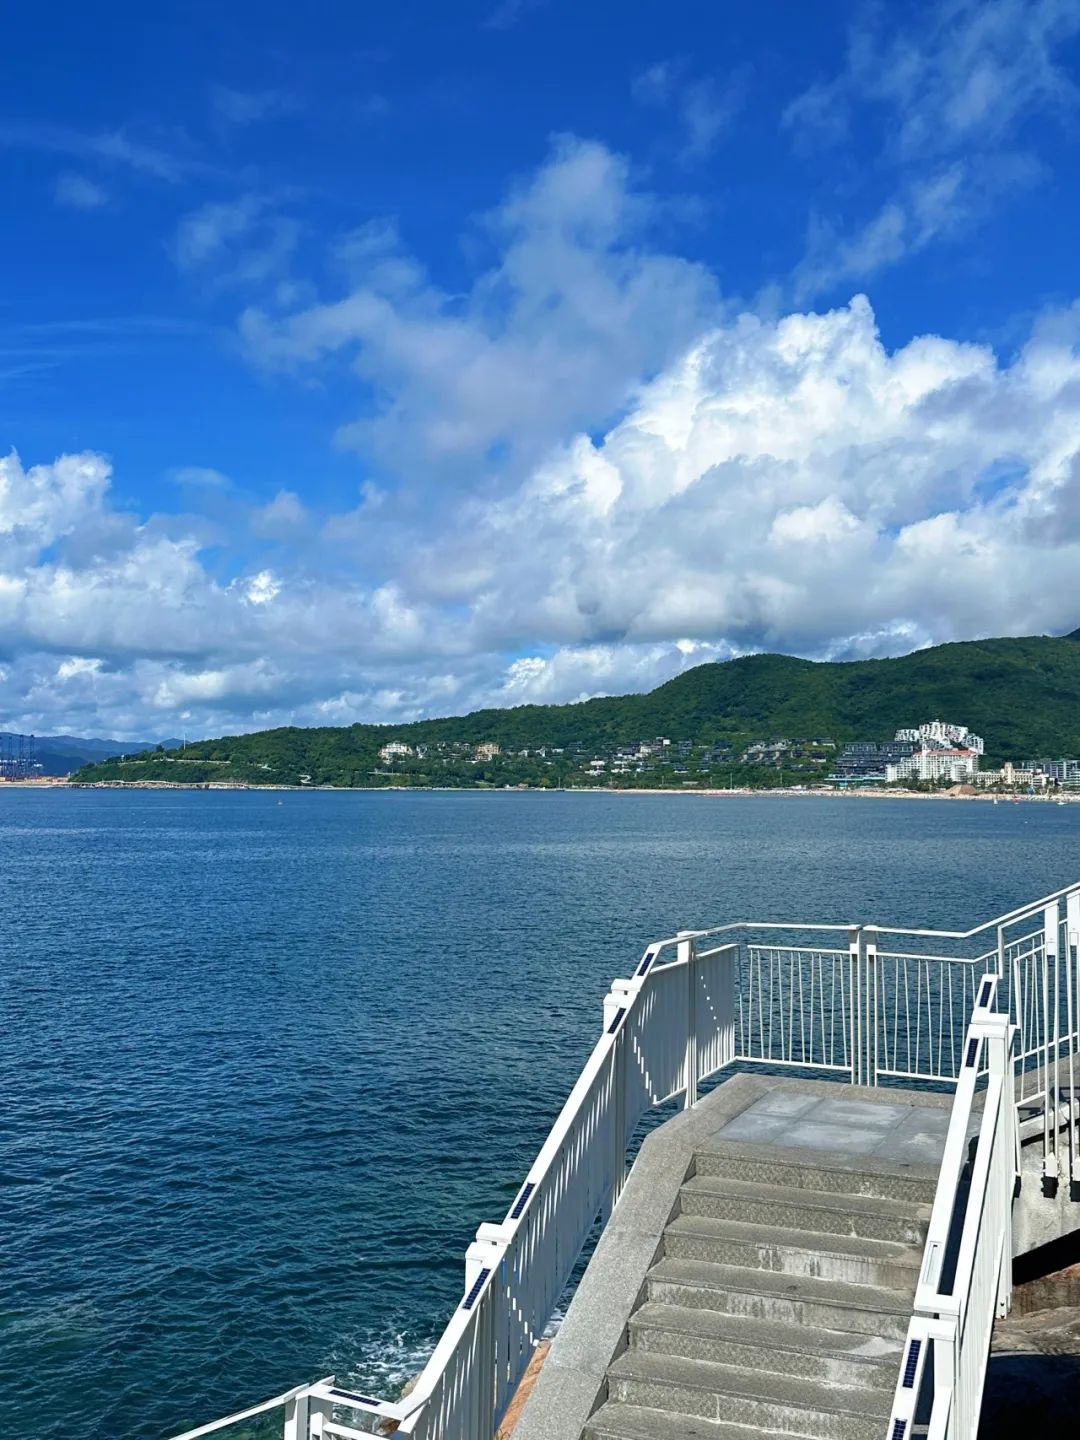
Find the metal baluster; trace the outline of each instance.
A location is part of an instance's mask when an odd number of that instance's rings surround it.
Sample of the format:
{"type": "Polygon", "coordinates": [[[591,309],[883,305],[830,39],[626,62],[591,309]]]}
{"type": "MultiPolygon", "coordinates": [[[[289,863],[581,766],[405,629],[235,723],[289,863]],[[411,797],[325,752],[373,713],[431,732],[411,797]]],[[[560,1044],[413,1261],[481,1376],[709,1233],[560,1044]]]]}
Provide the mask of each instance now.
{"type": "Polygon", "coordinates": [[[1068,1129],[1070,1186],[1074,1191],[1078,1181],[1078,1154],[1077,1135],[1078,1123],[1074,1063],[1079,1036],[1077,1026],[1080,1021],[1080,890],[1068,895],[1066,903],[1066,989],[1068,1009],[1069,1123],[1068,1129]]]}
{"type": "Polygon", "coordinates": [[[894,1064],[896,1069],[902,1069],[905,1075],[912,1073],[912,1025],[911,1021],[912,1005],[911,986],[913,961],[905,958],[896,962],[897,970],[897,1009],[898,1021],[894,1036],[894,1064]]]}
{"type": "Polygon", "coordinates": [[[698,1069],[698,1057],[696,1007],[696,989],[698,981],[696,961],[696,943],[693,935],[686,932],[680,932],[678,948],[678,960],[685,963],[687,980],[687,1028],[685,1058],[685,1075],[686,1081],[685,1108],[690,1108],[697,1101],[698,1069]]]}
{"type": "Polygon", "coordinates": [[[850,1054],[851,1080],[853,1084],[861,1084],[860,1047],[860,988],[859,965],[862,941],[860,928],[855,926],[850,933],[849,943],[850,991],[850,1054]]]}
{"type": "Polygon", "coordinates": [[[868,1083],[876,1087],[878,1083],[878,991],[876,965],[878,942],[878,936],[876,927],[868,927],[864,935],[864,946],[868,1023],[867,1048],[868,1083]]]}
{"type": "Polygon", "coordinates": [[[1046,907],[1044,913],[1042,983],[1043,1009],[1043,1058],[1044,1102],[1043,1110],[1044,1152],[1043,1174],[1045,1187],[1051,1190],[1055,1187],[1058,1177],[1056,1146],[1056,1126],[1051,1116],[1051,1110],[1056,1107],[1056,1063],[1053,1078],[1051,1074],[1051,1047],[1054,1028],[1051,1023],[1050,1008],[1050,968],[1052,960],[1056,956],[1058,915],[1056,905],[1046,907]]]}
{"type": "Polygon", "coordinates": [[[762,948],[757,946],[756,955],[758,988],[758,1020],[759,1058],[767,1058],[767,1053],[765,1048],[764,1027],[764,982],[762,976],[762,948]]]}
{"type": "Polygon", "coordinates": [[[851,1050],[851,1014],[853,1003],[851,988],[851,979],[850,964],[841,957],[839,961],[842,1016],[842,1021],[840,1033],[842,1050],[842,1063],[849,1068],[853,1062],[851,1050]]]}

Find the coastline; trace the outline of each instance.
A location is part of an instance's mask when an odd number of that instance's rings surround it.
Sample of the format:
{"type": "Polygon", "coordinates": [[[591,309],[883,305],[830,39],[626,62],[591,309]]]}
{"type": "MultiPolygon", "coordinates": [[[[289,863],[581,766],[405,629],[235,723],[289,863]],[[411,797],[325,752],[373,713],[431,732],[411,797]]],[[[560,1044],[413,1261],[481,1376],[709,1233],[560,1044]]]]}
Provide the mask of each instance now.
{"type": "Polygon", "coordinates": [[[500,794],[665,795],[714,799],[737,798],[816,798],[939,801],[970,801],[990,803],[1080,804],[1080,793],[1032,795],[1024,794],[958,793],[954,790],[931,792],[873,787],[817,788],[772,787],[766,788],[620,787],[442,786],[350,786],[259,784],[225,781],[212,782],[138,781],[72,782],[62,777],[0,782],[0,793],[6,788],[45,790],[136,790],[233,791],[300,793],[391,793],[500,794]]]}

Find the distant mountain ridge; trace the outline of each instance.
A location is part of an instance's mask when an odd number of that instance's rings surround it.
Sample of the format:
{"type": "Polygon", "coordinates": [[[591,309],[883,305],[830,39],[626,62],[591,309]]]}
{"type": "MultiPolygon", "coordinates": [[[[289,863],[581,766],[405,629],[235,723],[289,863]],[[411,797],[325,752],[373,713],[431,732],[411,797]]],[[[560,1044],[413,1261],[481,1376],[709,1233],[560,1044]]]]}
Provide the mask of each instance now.
{"type": "MultiPolygon", "coordinates": [[[[402,724],[312,728],[291,727],[189,744],[183,754],[136,766],[112,760],[87,768],[78,779],[175,779],[351,785],[388,784],[377,753],[390,739],[425,747],[497,744],[510,754],[550,746],[580,754],[659,736],[704,745],[783,737],[847,740],[891,738],[896,729],[936,717],[964,724],[986,738],[988,760],[1080,755],[1080,629],[1069,636],[992,639],[944,644],[895,658],[842,662],[812,661],[779,654],[756,654],[690,669],[648,693],[545,706],[529,705],[402,724]]],[[[441,783],[444,775],[422,765],[409,783],[441,783]]]]}
{"type": "MultiPolygon", "coordinates": [[[[133,755],[142,751],[151,750],[160,742],[167,750],[182,743],[174,738],[159,742],[122,741],[113,739],[54,735],[34,737],[35,754],[41,765],[40,773],[50,776],[66,775],[92,762],[122,755],[133,755]]],[[[18,740],[20,732],[0,731],[0,747],[9,737],[18,740]]]]}

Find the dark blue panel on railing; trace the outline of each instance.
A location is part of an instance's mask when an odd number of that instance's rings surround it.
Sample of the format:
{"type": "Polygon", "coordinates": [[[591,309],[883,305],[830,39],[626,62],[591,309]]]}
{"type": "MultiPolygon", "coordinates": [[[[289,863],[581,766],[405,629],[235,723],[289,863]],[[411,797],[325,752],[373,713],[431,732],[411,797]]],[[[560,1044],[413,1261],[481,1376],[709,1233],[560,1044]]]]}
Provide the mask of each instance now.
{"type": "Polygon", "coordinates": [[[637,978],[645,975],[649,969],[655,958],[656,952],[651,950],[646,953],[641,962],[636,973],[637,978]]]}
{"type": "Polygon", "coordinates": [[[483,1268],[464,1300],[462,1306],[466,1311],[471,1310],[491,1272],[491,1268],[483,1268]]]}
{"type": "Polygon", "coordinates": [[[529,1182],[524,1187],[515,1202],[510,1212],[509,1217],[512,1221],[518,1219],[523,1211],[531,1195],[535,1189],[535,1183],[529,1182]]]}
{"type": "Polygon", "coordinates": [[[616,1013],[608,1028],[608,1034],[614,1034],[618,1027],[626,1012],[626,1008],[620,1008],[616,1013]]]}
{"type": "Polygon", "coordinates": [[[979,998],[977,1003],[980,1008],[984,1008],[989,1004],[991,995],[993,990],[993,978],[988,978],[983,981],[979,998]]]}
{"type": "Polygon", "coordinates": [[[351,1402],[369,1406],[378,1406],[381,1402],[377,1399],[361,1395],[335,1387],[331,1387],[329,1393],[334,1396],[338,1397],[347,1402],[351,1402]]]}
{"type": "Polygon", "coordinates": [[[922,1346],[922,1341],[918,1339],[913,1339],[909,1348],[903,1373],[902,1386],[909,1389],[913,1388],[918,1365],[918,1361],[922,1346]]]}
{"type": "Polygon", "coordinates": [[[897,1419],[894,1423],[890,1438],[890,1440],[903,1440],[907,1427],[907,1421],[902,1419],[897,1419]]]}
{"type": "Polygon", "coordinates": [[[979,1052],[981,1041],[977,1038],[972,1038],[968,1044],[967,1052],[965,1060],[965,1068],[970,1068],[975,1065],[979,1052]]]}

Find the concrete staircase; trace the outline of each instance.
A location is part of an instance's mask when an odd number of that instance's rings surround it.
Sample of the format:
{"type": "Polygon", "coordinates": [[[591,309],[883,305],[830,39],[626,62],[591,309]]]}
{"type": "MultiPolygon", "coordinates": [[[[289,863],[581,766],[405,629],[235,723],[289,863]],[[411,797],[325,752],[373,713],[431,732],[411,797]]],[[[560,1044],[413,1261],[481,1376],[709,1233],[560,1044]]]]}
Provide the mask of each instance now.
{"type": "Polygon", "coordinates": [[[628,1321],[627,1345],[607,1369],[608,1398],[586,1423],[583,1440],[751,1440],[771,1433],[827,1440],[881,1440],[888,1419],[934,1191],[933,1180],[911,1174],[855,1170],[799,1157],[748,1156],[720,1143],[697,1152],[676,1213],[665,1230],[661,1256],[649,1270],[641,1300],[628,1321]]]}

